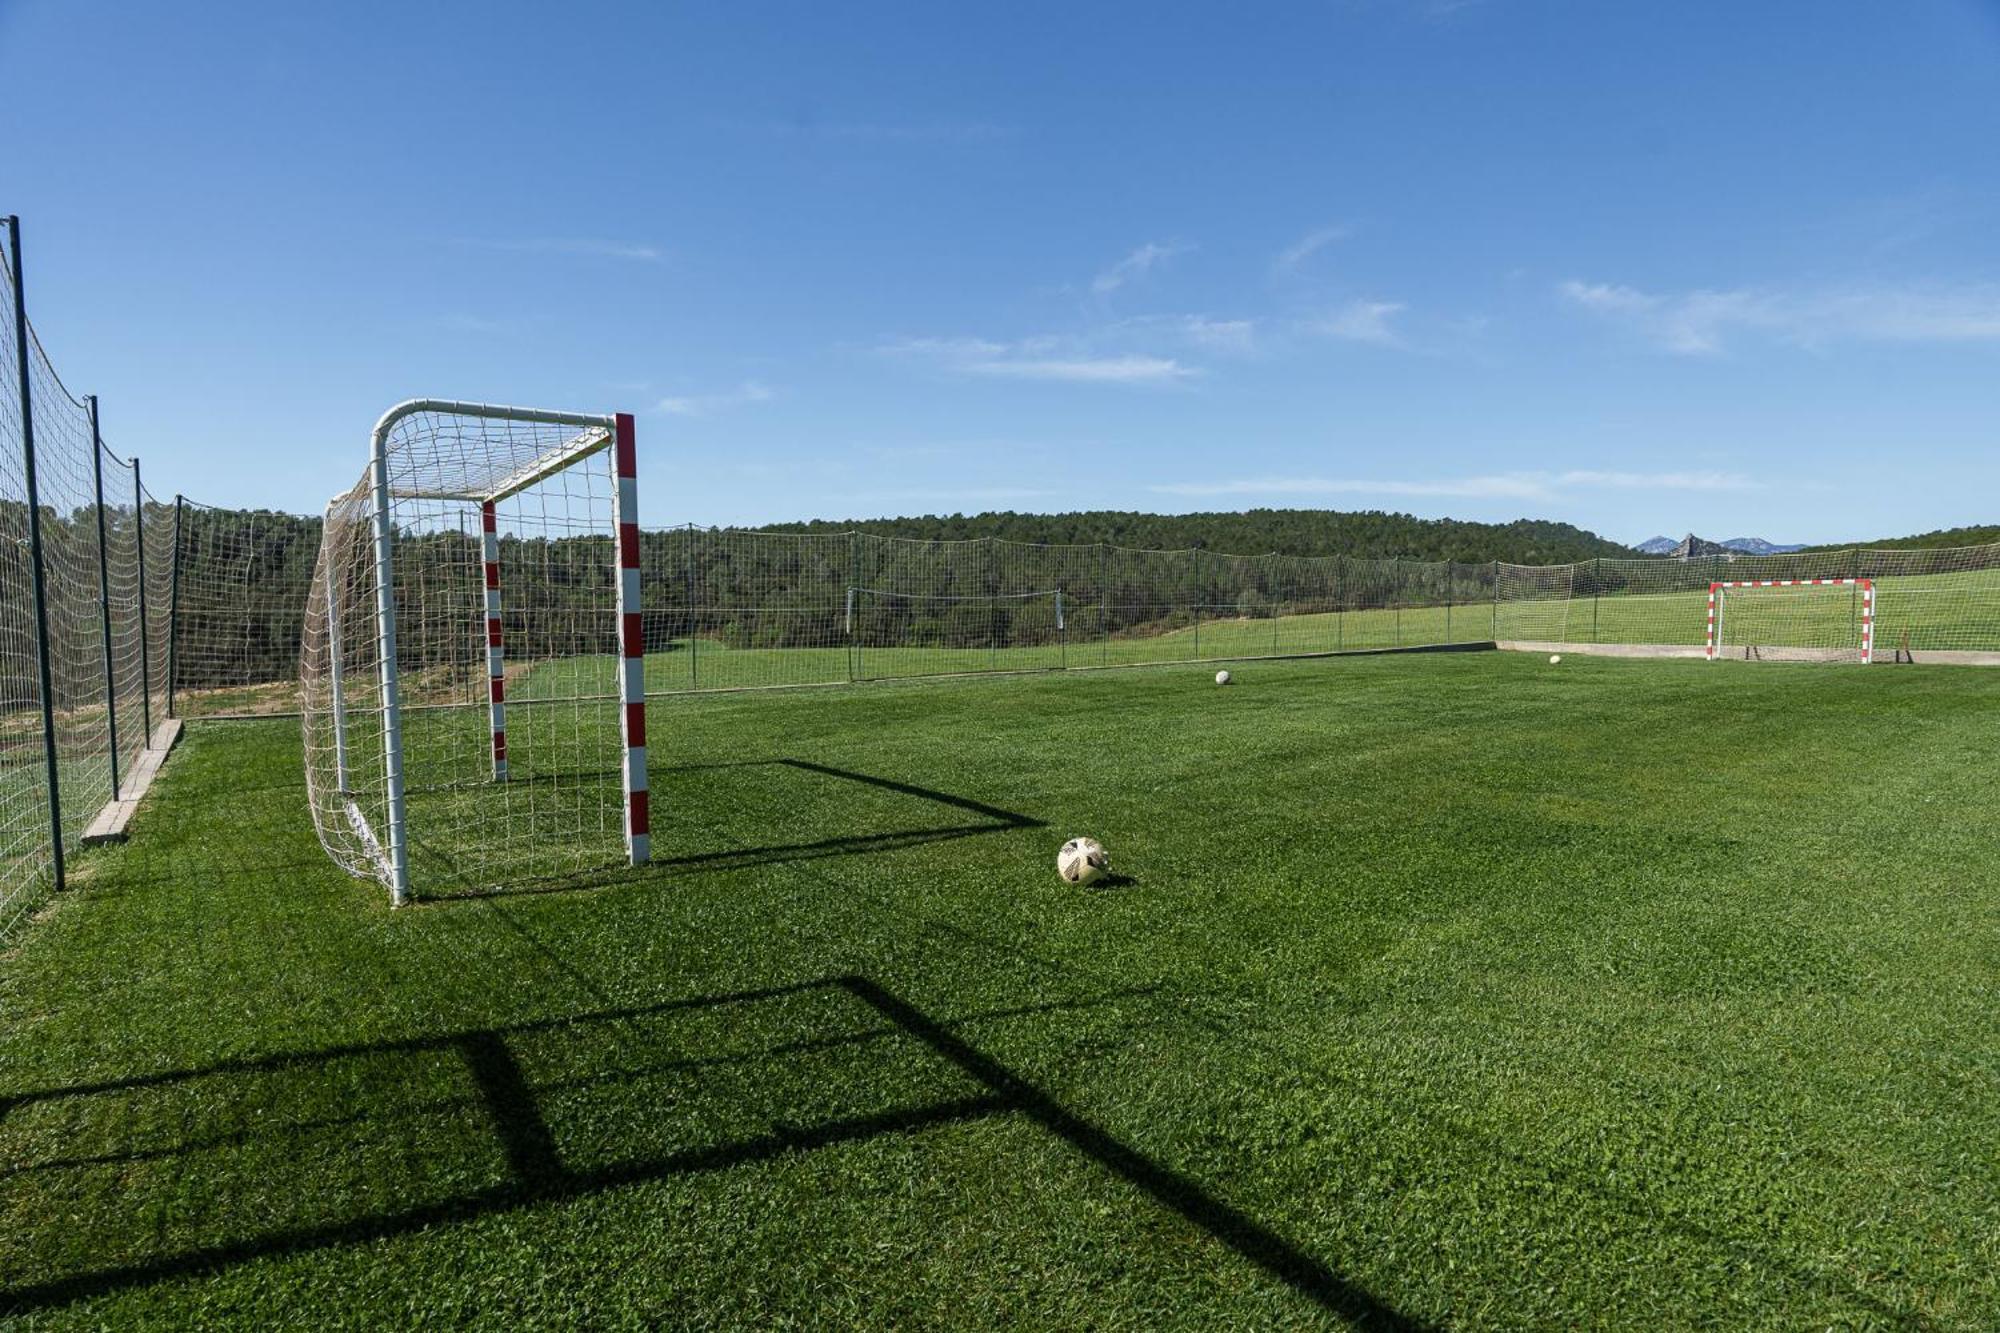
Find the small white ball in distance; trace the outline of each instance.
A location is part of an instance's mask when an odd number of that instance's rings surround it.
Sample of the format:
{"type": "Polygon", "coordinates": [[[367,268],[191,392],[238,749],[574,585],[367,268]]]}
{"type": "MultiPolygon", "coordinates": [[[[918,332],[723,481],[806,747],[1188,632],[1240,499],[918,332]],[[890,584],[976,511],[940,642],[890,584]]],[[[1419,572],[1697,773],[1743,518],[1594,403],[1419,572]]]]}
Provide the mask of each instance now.
{"type": "Polygon", "coordinates": [[[1560,654],[1552,654],[1549,659],[1549,663],[1552,665],[1560,664],[1562,659],[1560,654]]]}
{"type": "Polygon", "coordinates": [[[1230,672],[1226,669],[1217,671],[1215,678],[1215,683],[1219,686],[1230,684],[1232,678],[1230,672]]]}
{"type": "Polygon", "coordinates": [[[1066,883],[1077,886],[1088,885],[1108,873],[1108,858],[1102,845],[1093,838],[1081,837],[1068,840],[1058,852],[1057,867],[1059,875],[1066,883]]]}

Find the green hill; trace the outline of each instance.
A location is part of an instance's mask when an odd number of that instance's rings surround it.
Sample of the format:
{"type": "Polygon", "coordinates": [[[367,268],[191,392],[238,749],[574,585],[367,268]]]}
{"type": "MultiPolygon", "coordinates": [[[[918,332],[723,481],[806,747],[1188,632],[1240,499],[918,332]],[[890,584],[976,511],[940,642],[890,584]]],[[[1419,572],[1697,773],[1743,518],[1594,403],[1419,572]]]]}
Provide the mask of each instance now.
{"type": "Polygon", "coordinates": [[[1911,536],[1845,543],[1809,548],[1815,550],[1845,549],[1857,546],[1868,549],[1910,549],[1986,545],[2000,542],[2000,525],[1978,525],[1942,529],[1911,536]]]}
{"type": "Polygon", "coordinates": [[[1255,509],[1247,511],[1167,515],[1125,511],[1084,511],[1055,514],[998,512],[776,524],[761,531],[823,533],[854,529],[880,536],[935,540],[994,538],[1017,542],[1059,544],[1103,542],[1124,547],[1169,550],[1196,547],[1232,554],[1280,553],[1305,556],[1395,557],[1420,560],[1501,561],[1526,564],[1564,563],[1600,557],[1631,557],[1636,551],[1566,523],[1523,519],[1500,525],[1377,511],[1345,512],[1309,509],[1255,509]]]}

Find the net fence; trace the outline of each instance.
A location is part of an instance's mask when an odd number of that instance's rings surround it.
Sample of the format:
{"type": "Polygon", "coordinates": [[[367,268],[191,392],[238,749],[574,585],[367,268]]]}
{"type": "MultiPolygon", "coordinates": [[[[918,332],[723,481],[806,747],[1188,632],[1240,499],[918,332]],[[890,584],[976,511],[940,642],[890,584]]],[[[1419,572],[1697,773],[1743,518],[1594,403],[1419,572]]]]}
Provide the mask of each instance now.
{"type": "Polygon", "coordinates": [[[104,445],[94,403],[69,391],[29,325],[16,319],[15,255],[0,253],[0,367],[6,378],[0,397],[0,934],[35,907],[61,864],[55,825],[66,845],[78,840],[102,807],[125,793],[157,715],[165,717],[164,672],[157,673],[151,650],[160,639],[148,615],[147,512],[138,466],[104,445]]]}

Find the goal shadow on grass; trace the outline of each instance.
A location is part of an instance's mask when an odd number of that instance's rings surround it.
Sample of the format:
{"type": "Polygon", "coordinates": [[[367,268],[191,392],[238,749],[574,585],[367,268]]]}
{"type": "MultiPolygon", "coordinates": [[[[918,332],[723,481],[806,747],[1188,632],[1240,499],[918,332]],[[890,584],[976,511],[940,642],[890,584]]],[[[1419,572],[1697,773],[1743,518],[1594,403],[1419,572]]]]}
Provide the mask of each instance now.
{"type": "Polygon", "coordinates": [[[128,1219],[147,1211],[149,1186],[176,1199],[193,1187],[214,1207],[248,1193],[249,1232],[173,1242],[211,1220],[199,1213],[155,1240],[161,1252],[96,1267],[82,1256],[132,1252],[140,1226],[102,1237],[63,1231],[37,1266],[55,1272],[0,1290],[0,1314],[32,1316],[90,1299],[266,1259],[377,1242],[530,1207],[562,1204],[624,1188],[738,1169],[779,1158],[1009,1116],[1026,1122],[1317,1307],[1376,1329],[1425,1327],[1187,1176],[1112,1135],[961,1035],[970,1024],[1100,1008],[1144,990],[938,1018],[866,976],[847,974],[790,985],[387,1042],[269,1055],[190,1069],[28,1092],[0,1099],[0,1143],[67,1145],[71,1137],[37,1133],[37,1118],[121,1122],[144,1102],[205,1107],[221,1123],[205,1126],[176,1116],[170,1140],[102,1154],[18,1153],[0,1173],[0,1182],[69,1173],[72,1202],[94,1183],[120,1201],[108,1210],[128,1219]],[[322,1142],[344,1153],[334,1178],[366,1205],[394,1198],[400,1206],[363,1208],[349,1216],[304,1178],[322,1142]],[[743,1043],[744,1015],[775,1005],[783,1040],[743,1043]],[[676,1137],[721,1119],[756,1129],[704,1142],[676,1137]],[[845,1008],[846,1028],[800,1037],[796,1019],[809,1014],[837,1021],[845,1008]],[[464,1153],[424,1176],[451,1148],[468,1149],[486,1184],[468,1189],[464,1153]],[[889,1061],[883,1043],[901,1043],[917,1060],[889,1061]],[[680,1047],[665,1059],[654,1030],[680,1047]],[[375,1165],[402,1178],[371,1179],[375,1165]],[[682,1114],[658,1116],[662,1099],[682,1114]],[[637,1140],[649,1151],[619,1154],[637,1140]],[[311,1105],[286,1102],[310,1091],[311,1105]]]}
{"type": "MultiPolygon", "coordinates": [[[[797,758],[781,757],[677,766],[655,774],[653,844],[656,855],[642,871],[619,866],[521,880],[504,885],[481,884],[460,873],[454,886],[428,893],[426,898],[443,901],[592,890],[642,877],[671,878],[838,857],[874,854],[1014,830],[1046,828],[1046,821],[967,797],[894,779],[797,758]],[[931,825],[912,822],[898,810],[892,817],[897,826],[875,831],[783,839],[749,845],[687,850],[687,843],[697,838],[717,839],[716,831],[676,822],[675,792],[661,781],[753,772],[814,777],[855,784],[866,792],[920,801],[930,806],[975,816],[974,820],[931,825]]],[[[814,801],[808,792],[807,803],[837,810],[842,826],[866,821],[870,813],[852,801],[814,801]]],[[[785,809],[798,806],[800,793],[766,791],[773,799],[766,824],[782,819],[785,809]]],[[[435,862],[449,865],[446,855],[433,847],[424,851],[435,862]]]]}

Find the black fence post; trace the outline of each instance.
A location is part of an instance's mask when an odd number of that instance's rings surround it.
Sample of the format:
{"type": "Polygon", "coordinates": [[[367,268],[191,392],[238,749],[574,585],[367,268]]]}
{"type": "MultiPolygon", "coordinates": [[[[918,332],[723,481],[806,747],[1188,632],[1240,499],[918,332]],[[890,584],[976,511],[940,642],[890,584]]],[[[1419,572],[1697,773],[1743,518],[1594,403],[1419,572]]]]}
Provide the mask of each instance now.
{"type": "Polygon", "coordinates": [[[1592,644],[1599,642],[1599,601],[1601,594],[1601,556],[1592,558],[1592,588],[1593,596],[1592,619],[1592,644]]]}
{"type": "Polygon", "coordinates": [[[863,667],[861,641],[856,613],[859,609],[855,604],[860,594],[861,561],[860,556],[860,530],[852,529],[849,534],[850,556],[850,573],[848,599],[849,659],[849,683],[860,679],[863,667]]]}
{"type": "Polygon", "coordinates": [[[150,708],[151,673],[147,597],[147,581],[145,559],[144,496],[139,459],[134,456],[132,463],[134,490],[134,505],[135,543],[137,554],[138,611],[142,685],[142,724],[147,748],[152,745],[152,728],[150,708]]]}
{"type": "Polygon", "coordinates": [[[1200,636],[1202,600],[1203,592],[1201,574],[1201,548],[1197,547],[1193,551],[1192,567],[1193,637],[1193,656],[1195,660],[1201,660],[1200,636]]]}
{"type": "Polygon", "coordinates": [[[10,262],[25,492],[28,514],[31,580],[37,637],[37,659],[52,840],[52,866],[56,890],[64,889],[66,881],[51,664],[43,545],[34,446],[29,341],[24,294],[19,218],[11,215],[5,218],[10,262]]]}
{"type": "Polygon", "coordinates": [[[997,654],[1000,636],[998,609],[998,596],[999,578],[997,540],[989,535],[987,539],[988,563],[987,579],[989,610],[989,671],[998,670],[997,654]]]}
{"type": "Polygon", "coordinates": [[[1396,647],[1401,647],[1400,622],[1400,614],[1404,600],[1400,569],[1400,557],[1391,557],[1390,593],[1392,602],[1393,643],[1396,647]]]}
{"type": "Polygon", "coordinates": [[[1454,595],[1454,577],[1455,563],[1447,559],[1444,588],[1445,603],[1444,642],[1448,644],[1453,642],[1451,627],[1451,614],[1454,595]]]}
{"type": "Polygon", "coordinates": [[[1492,562],[1493,566],[1494,588],[1493,613],[1493,638],[1496,644],[1499,640],[1498,627],[1498,613],[1500,606],[1501,587],[1500,580],[1500,569],[1501,563],[1497,559],[1492,562]]]}
{"type": "Polygon", "coordinates": [[[1336,652],[1344,651],[1344,616],[1346,611],[1347,591],[1347,581],[1344,577],[1347,565],[1347,557],[1343,554],[1338,554],[1334,557],[1335,563],[1335,592],[1334,599],[1336,623],[1336,652]]]}
{"type": "Polygon", "coordinates": [[[175,688],[178,671],[178,649],[180,633],[180,577],[182,564],[183,522],[186,501],[183,495],[177,494],[175,498],[175,512],[173,528],[173,553],[170,571],[169,639],[166,669],[166,697],[167,713],[170,718],[176,716],[175,688]]]}
{"type": "Polygon", "coordinates": [[[687,526],[685,553],[685,585],[687,604],[687,626],[691,689],[699,690],[698,613],[696,606],[695,535],[696,524],[689,522],[687,526]]]}
{"type": "Polygon", "coordinates": [[[87,395],[85,401],[90,419],[95,509],[99,562],[99,588],[101,637],[107,717],[108,748],[112,799],[119,800],[120,784],[116,699],[116,685],[108,574],[109,558],[102,469],[103,448],[99,426],[98,400],[95,395],[87,395]]]}
{"type": "Polygon", "coordinates": [[[1110,606],[1110,591],[1108,565],[1108,546],[1101,541],[1098,545],[1100,559],[1101,639],[1101,665],[1108,665],[1108,649],[1111,633],[1110,606]]]}

